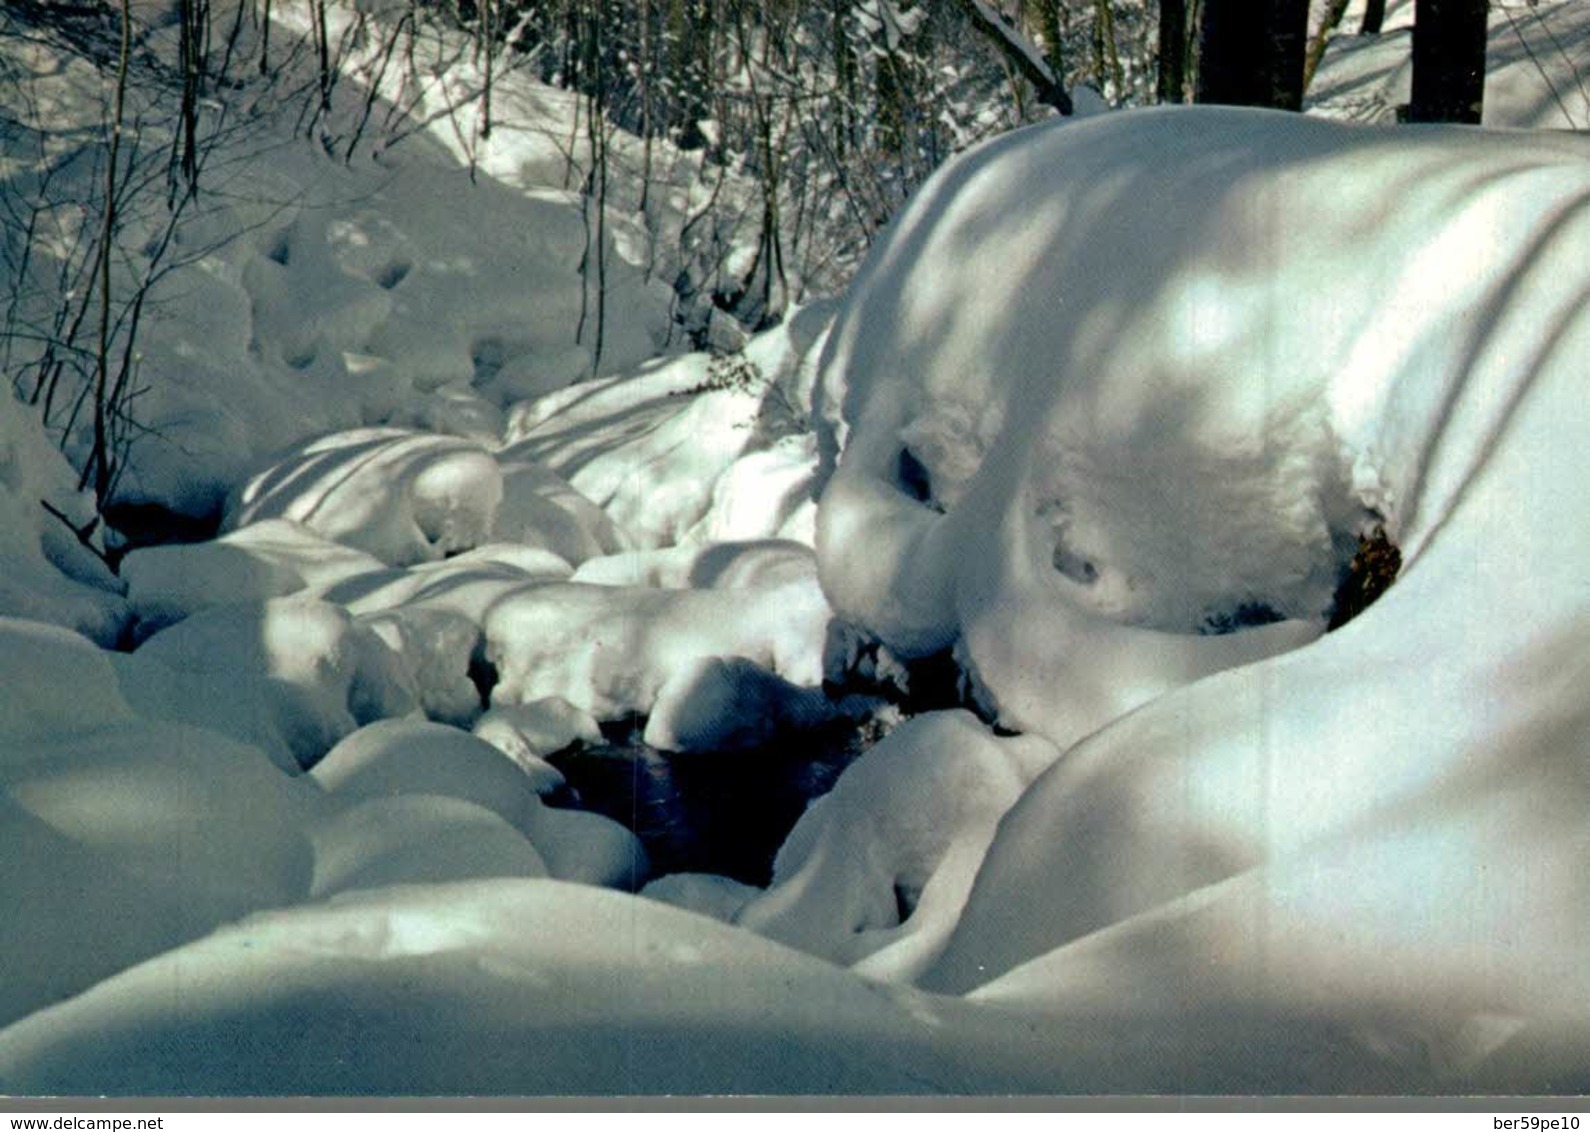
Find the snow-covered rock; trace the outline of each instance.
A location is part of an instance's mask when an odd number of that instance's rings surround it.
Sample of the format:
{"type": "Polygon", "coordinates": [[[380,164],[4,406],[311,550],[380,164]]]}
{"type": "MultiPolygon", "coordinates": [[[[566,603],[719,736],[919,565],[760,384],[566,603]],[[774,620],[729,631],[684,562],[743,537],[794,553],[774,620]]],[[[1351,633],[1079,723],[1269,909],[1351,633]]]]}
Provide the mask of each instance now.
{"type": "Polygon", "coordinates": [[[500,877],[547,877],[547,865],[523,833],[486,807],[442,795],[405,794],[364,800],[323,820],[309,832],[315,859],[311,897],[320,898],[351,890],[500,877]]]}
{"type": "Polygon", "coordinates": [[[0,1021],[6,1022],[83,990],[100,979],[253,910],[295,902],[308,894],[311,862],[306,826],[318,813],[318,795],[308,783],[285,777],[258,751],[195,728],[125,719],[114,726],[82,730],[63,727],[55,734],[0,743],[0,824],[7,852],[0,856],[0,895],[11,921],[0,937],[0,960],[9,976],[0,982],[0,1021]]]}
{"type": "Polygon", "coordinates": [[[661,691],[677,673],[706,658],[742,657],[798,686],[815,687],[822,681],[823,644],[829,615],[827,604],[813,580],[757,589],[667,590],[556,583],[524,589],[503,597],[486,618],[486,656],[499,676],[490,698],[494,708],[558,696],[603,721],[652,712],[661,691]]]}
{"type": "Polygon", "coordinates": [[[942,170],[909,207],[857,281],[825,355],[826,409],[845,451],[821,501],[818,546],[824,586],[838,614],[865,626],[904,656],[935,651],[955,642],[1003,721],[1068,745],[1128,710],[1200,676],[1298,647],[1318,635],[1358,538],[1381,521],[1412,558],[1470,466],[1459,446],[1434,443],[1449,423],[1442,406],[1474,404],[1455,424],[1463,438],[1483,436],[1507,401],[1479,390],[1517,388],[1569,314],[1533,254],[1568,256],[1575,237],[1555,217],[1579,190],[1585,148],[1575,138],[1430,129],[1374,132],[1267,112],[1174,108],[1033,128],[992,142],[942,170]],[[1345,233],[1371,230],[1386,254],[1366,255],[1345,233]],[[1478,170],[1495,181],[1469,191],[1478,170]]]}
{"type": "Polygon", "coordinates": [[[206,542],[155,546],[128,552],[120,567],[140,635],[146,636],[197,611],[215,605],[285,596],[316,586],[382,570],[384,562],[367,553],[322,537],[303,525],[286,519],[263,519],[206,542]]]}
{"type": "Polygon", "coordinates": [[[575,566],[591,558],[614,553],[626,547],[626,539],[607,514],[550,469],[529,461],[504,458],[501,464],[504,484],[502,501],[495,520],[494,537],[505,542],[543,548],[575,566]]]}
{"type": "Polygon", "coordinates": [[[540,784],[543,794],[563,784],[563,775],[543,761],[544,757],[583,743],[599,743],[603,739],[599,724],[589,715],[564,699],[553,697],[526,703],[494,707],[478,718],[472,728],[473,734],[497,747],[540,784]]]}
{"type": "MultiPolygon", "coordinates": [[[[454,727],[417,720],[384,720],[359,729],[336,746],[309,773],[335,802],[347,807],[374,798],[436,796],[467,802],[493,813],[532,844],[550,876],[582,883],[637,888],[648,871],[645,854],[634,834],[617,823],[597,814],[551,809],[540,800],[546,783],[487,741],[454,727]]],[[[460,851],[470,860],[472,833],[460,851]]],[[[388,820],[372,818],[378,833],[388,820]]]]}
{"type": "Polygon", "coordinates": [[[1579,497],[1590,467],[1582,360],[1589,349],[1590,146],[1581,137],[1442,128],[1369,130],[1265,112],[1198,109],[1123,114],[1009,136],[944,169],[884,241],[833,334],[828,377],[847,445],[822,506],[818,559],[834,604],[904,650],[959,641],[1001,717],[1070,748],[1003,818],[950,939],[920,985],[1064,1029],[1084,1017],[1184,1051],[1204,1086],[1232,1079],[1240,1036],[1289,1029],[1308,1038],[1286,1080],[1319,1082],[1333,1041],[1397,1083],[1448,1089],[1585,1080],[1586,1009],[1585,760],[1590,724],[1582,705],[1590,532],[1579,497]],[[1402,549],[1402,576],[1374,606],[1331,636],[1264,660],[1317,634],[1334,577],[1367,517],[1402,549]],[[1196,637],[1198,613],[1256,600],[1293,624],[1196,637]]]}
{"type": "Polygon", "coordinates": [[[726,877],[704,873],[672,873],[653,880],[641,889],[640,896],[687,910],[727,923],[733,923],[736,913],[763,890],[726,877]]]}
{"type": "Polygon", "coordinates": [[[782,736],[794,736],[846,717],[848,711],[863,714],[862,703],[872,707],[871,701],[832,701],[820,687],[800,687],[744,657],[701,656],[679,666],[659,688],[642,737],[647,746],[672,752],[755,750],[782,736]]]}
{"type": "Polygon", "coordinates": [[[47,439],[35,411],[14,399],[9,389],[0,389],[0,532],[0,616],[24,617],[64,625],[107,645],[115,644],[128,613],[119,592],[123,588],[100,560],[83,545],[65,522],[45,510],[45,503],[63,513],[76,528],[87,528],[95,518],[91,496],[78,492],[76,475],[47,439]]]}
{"type": "Polygon", "coordinates": [[[272,517],[292,520],[329,539],[366,552],[395,567],[437,559],[488,542],[503,491],[502,474],[490,453],[465,439],[387,429],[364,429],[332,435],[306,443],[249,479],[228,501],[223,523],[229,531],[272,517]]]}
{"type": "Polygon", "coordinates": [[[149,638],[136,655],[178,670],[199,673],[233,672],[252,680],[264,675],[298,688],[303,693],[302,710],[313,713],[341,736],[359,724],[415,711],[420,697],[414,674],[404,663],[402,657],[371,628],[358,622],[341,607],[301,597],[287,597],[261,602],[216,606],[197,613],[149,638]]]}
{"type": "Polygon", "coordinates": [[[924,714],[904,723],[844,771],[832,792],[816,800],[801,818],[778,853],[770,888],[738,909],[735,922],[790,945],[863,970],[876,979],[910,980],[932,962],[956,925],[975,876],[1000,819],[1030,783],[1059,753],[1040,737],[995,738],[968,712],[924,714]]]}

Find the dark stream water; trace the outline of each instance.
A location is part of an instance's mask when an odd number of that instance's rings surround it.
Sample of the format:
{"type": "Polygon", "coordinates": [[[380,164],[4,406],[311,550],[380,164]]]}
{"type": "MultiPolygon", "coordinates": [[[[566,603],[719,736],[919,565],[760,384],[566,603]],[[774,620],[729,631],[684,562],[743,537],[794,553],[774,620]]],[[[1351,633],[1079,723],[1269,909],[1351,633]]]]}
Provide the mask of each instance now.
{"type": "Polygon", "coordinates": [[[830,790],[844,768],[860,754],[864,744],[854,725],[837,725],[830,729],[802,733],[756,750],[725,753],[664,754],[623,736],[605,745],[554,755],[550,761],[564,774],[575,796],[569,802],[615,819],[635,832],[649,853],[653,876],[677,872],[709,872],[763,887],[769,882],[774,855],[810,801],[830,790]]]}

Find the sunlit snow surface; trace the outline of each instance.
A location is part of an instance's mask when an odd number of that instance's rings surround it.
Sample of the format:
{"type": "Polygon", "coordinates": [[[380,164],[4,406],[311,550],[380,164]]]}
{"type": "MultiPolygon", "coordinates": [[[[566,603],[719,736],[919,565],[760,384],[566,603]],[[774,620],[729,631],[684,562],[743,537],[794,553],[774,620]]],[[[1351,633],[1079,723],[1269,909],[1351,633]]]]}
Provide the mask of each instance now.
{"type": "MultiPolygon", "coordinates": [[[[1590,1090],[1587,572],[1590,147],[1575,137],[1437,129],[1370,131],[1252,112],[1185,110],[1100,116],[1011,135],[947,167],[894,225],[839,310],[816,304],[748,345],[736,369],[689,354],[563,389],[588,363],[568,339],[575,211],[566,197],[491,190],[455,215],[422,207],[458,185],[429,166],[285,213],[212,261],[212,300],[177,302],[150,347],[176,378],[155,403],[184,446],[158,447],[129,488],[180,510],[229,499],[226,533],[208,543],[133,551],[114,582],[36,497],[85,522],[90,510],[27,407],[0,402],[0,651],[0,1091],[26,1093],[1225,1092],[1590,1090]],[[652,878],[636,836],[606,817],[552,806],[568,783],[545,759],[642,714],[651,745],[749,760],[837,712],[819,684],[951,648],[997,730],[963,710],[907,720],[856,762],[794,828],[765,891],[699,873],[652,878]],[[1381,523],[1406,555],[1402,576],[1378,605],[1323,636],[1334,587],[1360,536],[1381,523]],[[525,222],[510,242],[470,223],[499,206],[525,222]]],[[[636,272],[614,368],[634,368],[658,342],[646,284],[636,272]]]]}

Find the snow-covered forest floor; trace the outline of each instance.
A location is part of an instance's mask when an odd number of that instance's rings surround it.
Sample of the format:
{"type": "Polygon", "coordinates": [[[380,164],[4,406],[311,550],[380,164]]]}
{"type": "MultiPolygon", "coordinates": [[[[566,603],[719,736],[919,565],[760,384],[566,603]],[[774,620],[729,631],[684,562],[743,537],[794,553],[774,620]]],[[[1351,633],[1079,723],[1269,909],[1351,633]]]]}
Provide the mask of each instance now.
{"type": "MultiPolygon", "coordinates": [[[[112,254],[97,252],[116,21],[49,22],[32,3],[0,12],[4,307],[0,430],[0,1090],[14,1095],[1590,1091],[1590,516],[1581,497],[1590,475],[1590,11],[1572,2],[1494,5],[1486,121],[1499,129],[1373,125],[1406,98],[1409,3],[1395,3],[1380,37],[1338,36],[1314,80],[1311,115],[1196,108],[1105,110],[1001,134],[946,164],[865,251],[838,200],[790,250],[785,317],[754,334],[708,300],[714,277],[743,277],[757,254],[755,179],[612,129],[596,197],[581,99],[512,69],[493,76],[490,136],[480,130],[481,61],[456,34],[429,26],[391,67],[380,2],[329,8],[345,70],[319,101],[307,4],[275,4],[277,66],[206,101],[198,195],[175,186],[174,4],[139,0],[112,254]]],[[[259,50],[245,4],[236,51],[259,50]]]]}

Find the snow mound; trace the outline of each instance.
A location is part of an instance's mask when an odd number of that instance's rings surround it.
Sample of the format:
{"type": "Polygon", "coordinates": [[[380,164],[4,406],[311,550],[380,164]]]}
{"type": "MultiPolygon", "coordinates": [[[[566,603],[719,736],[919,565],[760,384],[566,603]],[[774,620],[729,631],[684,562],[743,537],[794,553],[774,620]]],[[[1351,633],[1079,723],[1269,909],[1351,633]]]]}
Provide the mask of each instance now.
{"type": "Polygon", "coordinates": [[[219,606],[199,612],[151,637],[135,655],[185,672],[231,672],[251,678],[263,675],[293,686],[301,695],[300,707],[342,735],[371,720],[408,714],[418,706],[419,694],[414,675],[395,651],[370,627],[362,625],[338,605],[292,596],[263,602],[219,606]]]}
{"type": "Polygon", "coordinates": [[[664,751],[748,751],[764,746],[779,736],[793,736],[845,717],[846,703],[831,701],[822,688],[798,686],[743,657],[703,656],[692,659],[676,669],[660,687],[642,737],[646,745],[664,751]]]}
{"type": "Polygon", "coordinates": [[[305,443],[247,481],[229,499],[222,525],[230,531],[267,518],[295,520],[323,537],[366,552],[395,567],[437,559],[488,541],[502,495],[502,474],[491,454],[463,439],[388,429],[359,429],[305,443]]]}
{"type": "Polygon", "coordinates": [[[466,728],[482,713],[482,695],[471,677],[472,662],[482,637],[478,624],[464,614],[450,610],[416,606],[360,617],[357,624],[370,630],[390,648],[411,678],[420,708],[428,718],[466,728]]]}
{"type": "MultiPolygon", "coordinates": [[[[539,796],[545,784],[490,743],[457,728],[416,720],[383,720],[360,729],[339,743],[309,773],[337,801],[346,805],[374,798],[436,796],[467,802],[493,813],[530,842],[553,877],[590,884],[637,888],[647,870],[645,854],[634,835],[615,822],[596,814],[550,809],[539,796]]],[[[372,817],[377,834],[386,824],[372,817]]]]}
{"type": "Polygon", "coordinates": [[[494,536],[501,541],[542,548],[573,565],[625,549],[626,539],[607,514],[551,470],[526,460],[502,459],[501,464],[504,482],[503,498],[496,517],[494,536]]]}
{"type": "Polygon", "coordinates": [[[763,890],[726,877],[703,873],[675,873],[656,878],[639,891],[642,897],[696,913],[726,923],[733,923],[736,913],[763,890]]]}
{"type": "Polygon", "coordinates": [[[1091,1035],[1133,1033],[1125,1048],[1194,1074],[1168,1078],[1179,1088],[1223,1088],[1242,1077],[1254,1034],[1292,1031],[1305,1044],[1269,1087],[1328,1087],[1343,1051],[1381,1088],[1454,1091],[1575,1086],[1586,1079],[1585,773],[1590,726],[1584,703],[1590,529],[1579,496],[1590,466],[1582,361],[1590,344],[1590,142],[1574,136],[1440,128],[1374,130],[1261,112],[1200,109],[1121,114],[1009,136],[944,169],[881,245],[835,329],[826,377],[843,452],[820,511],[819,563],[834,604],[902,650],[958,642],[1002,718],[1069,748],[1001,819],[952,935],[918,982],[982,1009],[1043,1019],[1052,1036],[1084,1024],[1091,1035]],[[1371,608],[1329,636],[1266,658],[1319,633],[1330,577],[1366,519],[1402,550],[1402,576],[1371,608]],[[1189,598],[1261,605],[1296,621],[1204,638],[1186,618],[1189,598]]]}
{"type": "MultiPolygon", "coordinates": [[[[1482,121],[1492,127],[1579,130],[1590,128],[1590,96],[1581,77],[1590,71],[1590,12],[1573,0],[1511,0],[1490,4],[1482,121]]],[[[1306,106],[1311,113],[1364,122],[1391,122],[1411,98],[1412,3],[1391,3],[1380,35],[1337,35],[1332,39],[1306,95],[1306,106]]],[[[1351,14],[1343,25],[1355,26],[1351,14]]]]}
{"type": "Polygon", "coordinates": [[[511,407],[502,458],[506,468],[522,461],[551,469],[604,511],[636,548],[650,549],[688,542],[789,538],[811,542],[817,457],[808,432],[816,353],[832,315],[828,304],[797,311],[787,324],[753,338],[739,354],[692,354],[654,363],[624,378],[589,382],[511,407]]]}
{"type": "Polygon", "coordinates": [[[554,697],[517,705],[494,707],[479,718],[473,726],[473,734],[498,748],[541,785],[543,794],[564,784],[564,776],[543,761],[544,757],[583,743],[600,743],[603,736],[596,721],[568,701],[554,697]]]}
{"type": "Polygon", "coordinates": [[[809,544],[783,539],[759,539],[743,541],[709,541],[650,551],[634,551],[591,559],[581,564],[569,580],[581,583],[618,586],[673,588],[743,588],[778,585],[816,576],[816,561],[809,544]]]}
{"type": "Polygon", "coordinates": [[[528,812],[540,804],[534,782],[496,748],[457,728],[419,720],[382,720],[359,729],[335,746],[309,774],[336,799],[345,801],[396,795],[441,795],[482,806],[523,831],[528,812]]]}
{"type": "Polygon", "coordinates": [[[407,794],[366,800],[323,821],[309,832],[316,859],[310,896],[321,898],[352,890],[497,877],[547,877],[547,865],[524,835],[491,810],[459,799],[435,795],[407,794]]]}
{"type": "Polygon", "coordinates": [[[0,937],[0,961],[13,976],[0,981],[0,1019],[8,1021],[85,989],[99,979],[255,909],[291,903],[308,894],[311,860],[304,827],[316,813],[316,794],[307,784],[283,777],[259,752],[205,731],[127,719],[111,727],[0,744],[0,825],[7,849],[0,861],[0,893],[14,922],[0,937]]]}
{"type": "Polygon", "coordinates": [[[624,895],[544,880],[500,880],[356,893],[324,904],[259,915],[122,974],[67,1004],[0,1033],[0,1073],[14,1090],[43,1093],[390,1095],[957,1091],[968,1079],[925,1050],[932,1026],[853,975],[699,916],[624,895]],[[237,1056],[240,1032],[270,1056],[237,1056]],[[393,1034],[424,1033],[424,1041],[393,1041],[393,1034]]]}
{"type": "Polygon", "coordinates": [[[0,390],[0,530],[6,534],[0,541],[0,616],[26,617],[72,628],[107,646],[115,644],[128,613],[118,591],[122,588],[106,567],[46,505],[56,508],[79,530],[88,527],[95,517],[91,498],[77,490],[77,476],[47,438],[33,411],[17,401],[8,389],[0,390]]]}
{"type": "Polygon", "coordinates": [[[996,739],[967,711],[923,714],[905,722],[844,771],[833,790],[816,801],[801,818],[776,856],[771,888],[743,905],[734,922],[797,948],[860,969],[876,979],[909,980],[931,963],[955,926],[999,819],[1059,752],[1038,737],[996,739]]]}
{"type": "Polygon", "coordinates": [[[652,712],[660,692],[677,674],[706,658],[741,657],[794,684],[814,688],[822,682],[823,644],[830,611],[815,581],[796,582],[779,587],[725,590],[662,590],[567,583],[527,588],[503,597],[487,614],[485,655],[499,676],[490,696],[493,708],[560,697],[601,721],[652,712]]]}
{"type": "Polygon", "coordinates": [[[567,561],[540,548],[512,546],[494,543],[444,560],[355,577],[312,592],[312,596],[344,606],[353,614],[364,616],[395,611],[433,610],[458,614],[479,625],[492,605],[507,594],[539,584],[566,580],[572,571],[567,561]]]}
{"type": "Polygon", "coordinates": [[[134,719],[135,713],[123,696],[111,656],[78,633],[36,621],[0,616],[0,751],[13,742],[115,726],[134,719]]]}
{"type": "MultiPolygon", "coordinates": [[[[1568,249],[1553,220],[1578,191],[1584,148],[1576,139],[1437,130],[1369,131],[1263,112],[1173,108],[1037,127],[1002,138],[945,167],[921,192],[865,267],[831,336],[824,362],[825,415],[843,454],[822,498],[817,539],[823,584],[837,611],[907,657],[957,646],[1001,721],[1068,745],[1140,703],[1200,676],[1289,650],[1318,636],[1358,539],[1382,522],[1409,557],[1449,507],[1466,458],[1434,440],[1467,390],[1519,388],[1535,357],[1555,356],[1550,327],[1563,305],[1531,263],[1532,248],[1568,249]],[[1515,317],[1517,292],[1540,294],[1542,314],[1515,317]],[[1357,234],[1370,232],[1387,255],[1364,257],[1357,234]],[[1053,188],[1033,202],[1032,183],[1053,188]]],[[[1507,400],[1477,394],[1456,435],[1482,432],[1507,400]]]]}
{"type": "Polygon", "coordinates": [[[371,555],[322,537],[303,525],[286,519],[264,519],[204,543],[155,546],[130,552],[121,563],[121,575],[128,586],[128,599],[137,620],[136,631],[142,638],[201,609],[222,604],[286,596],[314,586],[321,586],[383,569],[383,563],[371,555]]]}

